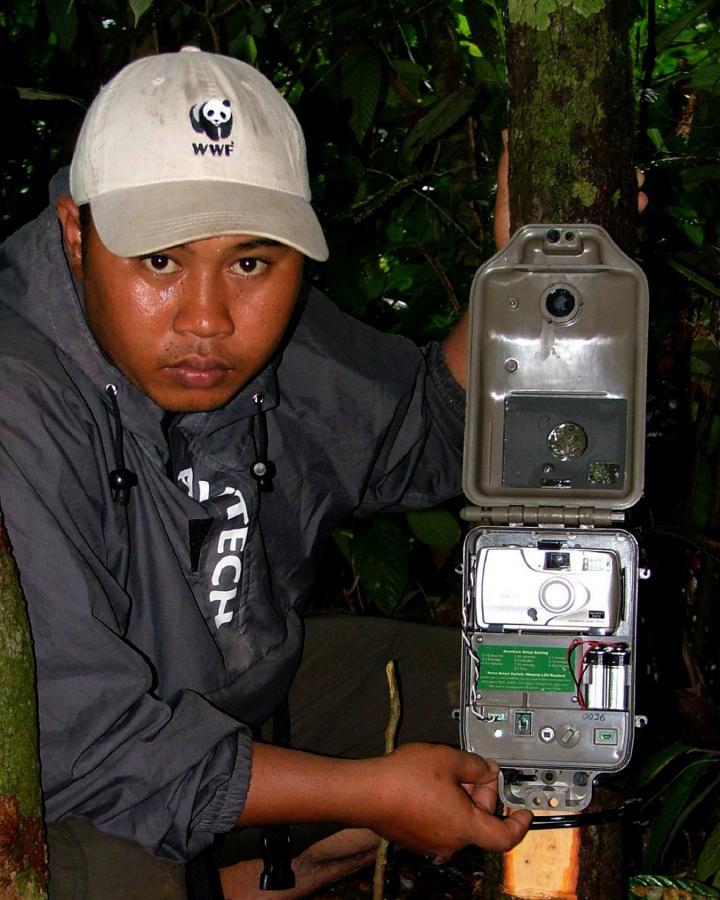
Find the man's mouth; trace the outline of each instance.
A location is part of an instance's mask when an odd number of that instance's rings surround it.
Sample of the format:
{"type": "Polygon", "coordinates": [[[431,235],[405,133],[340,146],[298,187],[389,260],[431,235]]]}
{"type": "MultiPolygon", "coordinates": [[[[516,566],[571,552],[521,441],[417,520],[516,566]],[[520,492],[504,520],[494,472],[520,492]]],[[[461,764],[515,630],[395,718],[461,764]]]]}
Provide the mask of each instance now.
{"type": "Polygon", "coordinates": [[[231,369],[229,365],[219,357],[194,355],[183,358],[165,368],[169,375],[182,386],[190,388],[213,388],[223,383],[231,369]]]}

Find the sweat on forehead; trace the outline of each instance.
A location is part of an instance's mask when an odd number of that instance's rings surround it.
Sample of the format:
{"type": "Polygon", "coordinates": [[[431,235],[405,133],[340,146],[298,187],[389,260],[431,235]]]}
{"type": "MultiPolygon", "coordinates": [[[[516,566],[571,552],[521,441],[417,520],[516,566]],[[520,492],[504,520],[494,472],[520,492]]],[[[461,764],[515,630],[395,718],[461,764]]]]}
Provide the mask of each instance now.
{"type": "Polygon", "coordinates": [[[138,256],[199,239],[232,234],[256,235],[287,244],[314,259],[326,260],[328,253],[322,229],[312,206],[303,133],[291,108],[269,80],[251,66],[234,59],[185,47],[181,52],[146,57],[128,65],[103,88],[90,107],[77,142],[70,173],[71,195],[78,205],[90,203],[96,229],[104,245],[118,256],[138,256]]]}

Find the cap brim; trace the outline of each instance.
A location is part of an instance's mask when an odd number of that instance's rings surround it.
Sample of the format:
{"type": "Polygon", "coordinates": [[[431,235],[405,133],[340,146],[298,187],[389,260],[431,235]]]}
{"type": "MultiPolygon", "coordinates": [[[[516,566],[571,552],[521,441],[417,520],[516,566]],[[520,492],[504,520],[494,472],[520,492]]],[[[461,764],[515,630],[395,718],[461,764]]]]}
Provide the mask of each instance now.
{"type": "Polygon", "coordinates": [[[110,192],[90,201],[94,225],[102,242],[110,252],[120,256],[139,256],[163,250],[181,244],[212,237],[236,234],[245,234],[272,239],[296,249],[312,259],[323,261],[328,258],[328,248],[318,219],[310,203],[300,196],[257,186],[206,180],[175,182],[134,187],[110,192]]]}

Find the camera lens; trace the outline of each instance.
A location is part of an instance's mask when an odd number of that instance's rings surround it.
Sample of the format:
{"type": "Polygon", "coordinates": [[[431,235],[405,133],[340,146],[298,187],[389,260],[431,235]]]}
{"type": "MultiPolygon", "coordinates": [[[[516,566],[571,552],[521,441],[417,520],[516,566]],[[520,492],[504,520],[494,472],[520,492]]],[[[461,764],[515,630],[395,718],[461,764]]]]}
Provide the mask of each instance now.
{"type": "Polygon", "coordinates": [[[546,233],[547,240],[551,243],[557,243],[560,239],[561,235],[559,231],[555,229],[551,229],[546,233]]]}
{"type": "Polygon", "coordinates": [[[549,314],[555,318],[565,318],[571,314],[575,308],[576,302],[575,298],[569,290],[563,287],[552,290],[545,299],[546,308],[549,314]]]}

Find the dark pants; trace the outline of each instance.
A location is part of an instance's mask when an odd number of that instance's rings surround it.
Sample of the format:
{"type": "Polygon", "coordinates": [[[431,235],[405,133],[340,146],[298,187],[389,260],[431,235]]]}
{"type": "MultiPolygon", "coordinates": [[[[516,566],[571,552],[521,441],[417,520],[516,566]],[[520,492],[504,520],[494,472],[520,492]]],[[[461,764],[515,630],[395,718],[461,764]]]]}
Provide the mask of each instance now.
{"type": "MultiPolygon", "coordinates": [[[[383,754],[390,698],[384,669],[389,659],[397,662],[403,710],[398,742],[427,741],[458,744],[458,725],[451,715],[458,704],[460,634],[454,629],[348,616],[332,618],[308,618],[302,663],[290,693],[292,745],[296,748],[334,756],[359,758],[383,754]]],[[[84,818],[49,825],[50,900],[186,900],[184,866],[154,857],[140,845],[102,833],[84,818]]],[[[260,829],[242,829],[222,837],[211,853],[219,865],[260,856],[260,829]]],[[[330,823],[325,826],[292,826],[292,841],[295,854],[338,828],[330,823]]]]}

